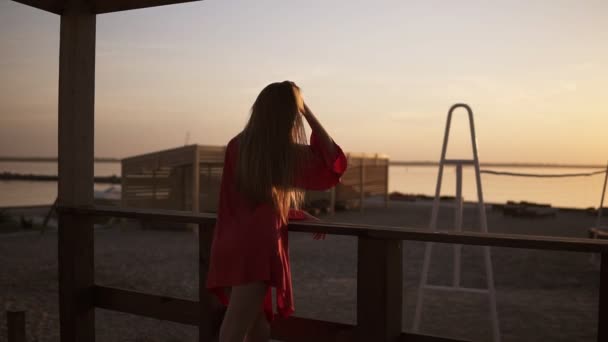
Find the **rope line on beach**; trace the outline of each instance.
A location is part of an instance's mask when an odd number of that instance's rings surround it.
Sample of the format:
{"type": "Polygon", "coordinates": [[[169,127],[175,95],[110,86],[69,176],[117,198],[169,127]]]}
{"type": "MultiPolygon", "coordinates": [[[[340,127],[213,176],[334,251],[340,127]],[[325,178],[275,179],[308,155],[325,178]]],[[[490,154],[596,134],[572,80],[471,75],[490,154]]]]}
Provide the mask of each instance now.
{"type": "Polygon", "coordinates": [[[606,173],[606,171],[604,170],[586,173],[575,173],[553,174],[543,174],[525,173],[509,172],[489,170],[480,170],[480,173],[503,176],[525,177],[546,178],[554,178],[577,177],[586,177],[593,176],[606,173]]]}

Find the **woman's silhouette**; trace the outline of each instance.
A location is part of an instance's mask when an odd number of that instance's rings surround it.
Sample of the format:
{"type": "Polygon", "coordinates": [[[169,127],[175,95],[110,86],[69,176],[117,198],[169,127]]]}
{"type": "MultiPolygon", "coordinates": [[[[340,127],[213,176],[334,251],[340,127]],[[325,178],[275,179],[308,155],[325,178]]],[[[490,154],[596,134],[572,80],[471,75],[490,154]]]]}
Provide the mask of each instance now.
{"type": "Polygon", "coordinates": [[[288,249],[287,223],[289,219],[302,219],[308,215],[296,209],[302,204],[304,190],[325,190],[337,184],[346,167],[346,158],[340,147],[336,145],[304,102],[299,87],[289,81],[267,85],[258,96],[252,107],[250,118],[244,130],[229,142],[226,151],[217,221],[213,239],[207,286],[228,307],[220,331],[219,342],[246,341],[268,341],[270,336],[269,322],[273,319],[271,288],[276,288],[277,313],[284,317],[292,314],[294,310],[288,249]],[[306,144],[306,137],[302,118],[306,119],[312,130],[310,145],[306,144]]]}

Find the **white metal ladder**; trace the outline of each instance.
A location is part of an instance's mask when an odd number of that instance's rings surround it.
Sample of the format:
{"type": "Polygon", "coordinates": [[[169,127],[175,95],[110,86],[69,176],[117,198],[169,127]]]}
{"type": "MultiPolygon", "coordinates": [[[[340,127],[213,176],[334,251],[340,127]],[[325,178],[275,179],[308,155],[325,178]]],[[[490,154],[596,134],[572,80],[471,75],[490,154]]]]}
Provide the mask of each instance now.
{"type": "MultiPolygon", "coordinates": [[[[477,186],[479,218],[482,232],[487,232],[487,221],[483,196],[474,122],[472,109],[466,104],[455,104],[450,109],[448,113],[439,168],[435,195],[432,210],[430,226],[431,231],[436,232],[439,209],[443,169],[445,165],[454,165],[456,169],[456,185],[454,230],[458,232],[462,231],[463,208],[462,185],[462,166],[474,166],[477,186]],[[468,113],[473,154],[473,159],[465,160],[446,159],[446,155],[452,115],[456,108],[464,108],[468,113]]],[[[462,245],[454,245],[453,276],[452,286],[428,285],[428,274],[433,243],[428,242],[425,247],[424,261],[415,311],[413,331],[418,332],[420,324],[424,294],[426,289],[456,291],[488,294],[492,321],[493,341],[500,342],[500,337],[493,272],[489,247],[484,245],[483,250],[487,284],[487,289],[465,287],[461,286],[461,255],[462,245]]]]}

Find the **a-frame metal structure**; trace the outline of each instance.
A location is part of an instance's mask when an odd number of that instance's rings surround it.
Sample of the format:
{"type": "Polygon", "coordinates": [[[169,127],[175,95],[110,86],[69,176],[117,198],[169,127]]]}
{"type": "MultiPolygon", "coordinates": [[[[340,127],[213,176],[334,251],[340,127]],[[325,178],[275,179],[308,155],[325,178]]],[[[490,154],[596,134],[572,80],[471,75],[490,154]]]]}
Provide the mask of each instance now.
{"type": "MultiPolygon", "coordinates": [[[[480,231],[487,234],[488,230],[486,213],[481,180],[481,175],[473,113],[472,109],[467,104],[455,104],[449,109],[445,129],[435,195],[433,203],[430,225],[431,232],[438,232],[437,225],[444,166],[456,166],[456,186],[454,231],[462,232],[464,201],[462,193],[463,171],[463,166],[470,166],[474,168],[478,200],[477,202],[480,231]],[[453,112],[459,108],[465,108],[468,116],[473,159],[446,159],[453,112]]],[[[462,245],[454,244],[453,275],[452,286],[428,285],[428,276],[433,243],[426,243],[422,273],[420,280],[419,291],[415,308],[414,324],[413,331],[418,332],[420,324],[425,290],[432,289],[446,291],[455,291],[488,294],[492,326],[492,337],[494,342],[500,342],[500,334],[493,271],[490,250],[488,246],[482,247],[485,266],[487,289],[463,287],[461,283],[461,257],[462,245]]]]}

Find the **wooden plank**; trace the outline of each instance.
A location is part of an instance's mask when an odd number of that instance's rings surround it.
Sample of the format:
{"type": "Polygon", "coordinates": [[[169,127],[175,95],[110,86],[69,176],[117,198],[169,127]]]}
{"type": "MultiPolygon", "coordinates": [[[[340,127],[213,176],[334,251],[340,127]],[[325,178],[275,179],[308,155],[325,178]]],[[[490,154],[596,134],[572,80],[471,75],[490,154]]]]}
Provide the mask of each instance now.
{"type": "Polygon", "coordinates": [[[186,211],[154,209],[128,208],[121,208],[109,206],[86,206],[82,207],[58,206],[58,211],[75,215],[96,216],[106,216],[126,218],[163,221],[181,223],[215,223],[216,215],[212,214],[200,213],[195,215],[190,212],[186,211]]]}
{"type": "Polygon", "coordinates": [[[291,317],[287,318],[278,318],[273,321],[271,325],[271,335],[272,339],[288,342],[311,342],[309,341],[322,342],[351,341],[354,336],[354,326],[349,324],[316,320],[296,317],[291,317]]]}
{"type": "MultiPolygon", "coordinates": [[[[403,227],[367,225],[360,224],[330,223],[322,222],[294,222],[289,224],[289,230],[295,232],[327,233],[337,235],[358,236],[388,239],[460,244],[548,250],[584,252],[608,252],[608,241],[583,238],[570,238],[524,235],[471,232],[459,232],[447,231],[431,232],[427,229],[422,229],[403,227]]],[[[188,212],[173,210],[153,210],[126,208],[121,208],[110,206],[58,206],[57,211],[77,215],[106,216],[190,223],[215,223],[216,214],[201,213],[194,215],[188,212]]]]}
{"type": "MultiPolygon", "coordinates": [[[[288,318],[278,318],[273,321],[271,327],[271,335],[272,339],[288,342],[308,342],[312,341],[319,342],[327,342],[352,341],[356,336],[355,326],[350,324],[331,322],[292,316],[288,318]]],[[[416,342],[464,342],[464,340],[458,340],[437,336],[406,333],[401,333],[399,337],[399,341],[416,342]]]]}
{"type": "Polygon", "coordinates": [[[93,291],[94,295],[94,303],[96,307],[104,309],[133,314],[141,316],[191,325],[198,325],[201,318],[199,310],[199,303],[195,301],[164,296],[155,295],[109,287],[99,286],[95,286],[93,291]]]}
{"type": "Polygon", "coordinates": [[[7,334],[8,342],[26,342],[25,317],[25,311],[17,311],[9,310],[6,311],[7,325],[7,334]]]}
{"type": "Polygon", "coordinates": [[[138,9],[161,6],[184,3],[197,1],[201,0],[95,0],[95,13],[99,14],[106,13],[129,10],[138,9]]]}
{"type": "Polygon", "coordinates": [[[200,213],[200,201],[199,203],[200,197],[200,155],[197,147],[193,150],[192,161],[192,200],[191,207],[192,205],[191,211],[195,214],[200,213]]]}
{"type": "MultiPolygon", "coordinates": [[[[65,8],[61,17],[60,30],[59,81],[59,95],[58,104],[59,112],[58,205],[93,205],[94,111],[95,53],[96,18],[90,11],[88,1],[82,0],[65,1],[65,8]]],[[[94,309],[90,292],[94,284],[94,261],[93,224],[89,217],[75,217],[61,213],[58,220],[59,291],[60,335],[62,342],[86,342],[95,340],[94,324],[95,320],[94,309]]]]}
{"type": "Polygon", "coordinates": [[[396,341],[401,334],[403,287],[401,241],[375,239],[363,237],[359,237],[358,241],[357,296],[357,341],[396,341]]]}
{"type": "Polygon", "coordinates": [[[467,342],[467,340],[455,339],[444,337],[429,335],[425,335],[409,333],[402,333],[400,337],[400,341],[407,342],[467,342]]]}
{"type": "Polygon", "coordinates": [[[63,10],[63,0],[11,0],[13,1],[33,7],[39,9],[53,13],[58,14],[62,14],[63,10]]]}
{"type": "Polygon", "coordinates": [[[198,321],[199,333],[199,341],[204,342],[213,340],[219,333],[220,326],[223,319],[224,307],[206,288],[206,282],[210,258],[210,253],[213,234],[213,224],[209,223],[199,224],[198,236],[199,234],[199,307],[200,317],[208,317],[208,319],[202,319],[198,321]]]}
{"type": "Polygon", "coordinates": [[[608,252],[602,252],[601,255],[600,278],[599,297],[598,326],[597,341],[608,341],[608,252]]]}

